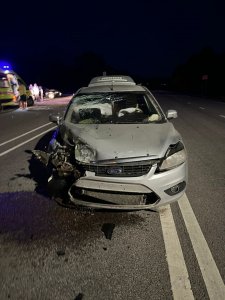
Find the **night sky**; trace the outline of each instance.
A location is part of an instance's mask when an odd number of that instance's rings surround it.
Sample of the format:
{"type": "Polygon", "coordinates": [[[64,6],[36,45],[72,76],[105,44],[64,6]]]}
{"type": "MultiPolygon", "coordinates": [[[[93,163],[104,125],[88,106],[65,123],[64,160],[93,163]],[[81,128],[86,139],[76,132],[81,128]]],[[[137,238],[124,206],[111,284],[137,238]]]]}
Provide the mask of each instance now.
{"type": "Polygon", "coordinates": [[[20,74],[30,74],[30,79],[34,80],[40,77],[40,72],[45,72],[46,62],[50,61],[55,65],[62,63],[69,66],[77,56],[87,52],[92,52],[97,54],[113,67],[143,76],[170,76],[178,64],[184,63],[191,56],[205,47],[210,47],[216,52],[221,53],[225,51],[225,13],[223,1],[182,0],[172,1],[86,1],[36,1],[11,3],[5,0],[5,4],[1,3],[1,24],[0,51],[0,60],[9,61],[20,74]]]}

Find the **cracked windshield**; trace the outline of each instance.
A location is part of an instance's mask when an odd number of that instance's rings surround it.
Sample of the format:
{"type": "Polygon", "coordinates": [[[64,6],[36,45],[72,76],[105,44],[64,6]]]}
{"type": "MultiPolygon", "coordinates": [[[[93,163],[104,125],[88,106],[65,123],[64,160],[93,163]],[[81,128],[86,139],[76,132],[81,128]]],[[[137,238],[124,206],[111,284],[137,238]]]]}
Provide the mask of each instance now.
{"type": "Polygon", "coordinates": [[[120,124],[147,123],[162,122],[164,118],[162,114],[156,106],[151,101],[147,94],[141,93],[106,93],[84,94],[80,94],[74,97],[72,102],[70,106],[65,120],[72,123],[79,124],[120,124]]]}

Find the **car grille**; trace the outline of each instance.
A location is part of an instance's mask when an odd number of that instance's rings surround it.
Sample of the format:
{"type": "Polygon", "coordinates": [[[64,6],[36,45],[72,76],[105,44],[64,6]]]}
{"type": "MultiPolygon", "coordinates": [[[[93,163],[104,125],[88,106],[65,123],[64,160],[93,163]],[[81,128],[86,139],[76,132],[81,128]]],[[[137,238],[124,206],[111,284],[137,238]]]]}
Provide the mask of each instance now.
{"type": "Polygon", "coordinates": [[[94,172],[96,176],[109,177],[136,177],[148,174],[153,164],[154,164],[158,161],[155,160],[151,160],[149,161],[145,161],[129,163],[118,164],[100,165],[95,165],[91,164],[83,165],[82,166],[86,172],[87,171],[94,172]]]}

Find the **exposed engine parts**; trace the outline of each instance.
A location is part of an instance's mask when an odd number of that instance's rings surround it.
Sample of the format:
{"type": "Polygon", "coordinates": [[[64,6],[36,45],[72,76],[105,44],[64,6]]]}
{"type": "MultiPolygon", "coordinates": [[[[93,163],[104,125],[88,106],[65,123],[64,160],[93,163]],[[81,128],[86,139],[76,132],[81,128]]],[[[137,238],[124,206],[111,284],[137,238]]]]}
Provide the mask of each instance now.
{"type": "Polygon", "coordinates": [[[74,155],[74,150],[70,147],[60,145],[58,142],[54,142],[54,147],[51,147],[52,151],[51,152],[47,152],[39,150],[33,150],[32,152],[38,160],[39,160],[47,167],[52,167],[52,171],[53,173],[57,173],[57,176],[62,177],[64,177],[73,176],[75,180],[79,178],[81,176],[81,172],[76,167],[74,155]]]}

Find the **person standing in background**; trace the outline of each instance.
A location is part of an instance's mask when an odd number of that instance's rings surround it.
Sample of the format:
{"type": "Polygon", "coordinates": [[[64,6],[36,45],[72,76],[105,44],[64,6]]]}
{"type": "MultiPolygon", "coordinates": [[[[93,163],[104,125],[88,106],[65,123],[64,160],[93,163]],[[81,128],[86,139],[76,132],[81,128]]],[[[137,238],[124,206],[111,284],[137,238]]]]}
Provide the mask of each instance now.
{"type": "Polygon", "coordinates": [[[18,99],[19,95],[18,88],[19,90],[19,85],[17,79],[15,75],[10,73],[6,73],[8,74],[6,75],[10,85],[13,91],[15,98],[16,96],[16,100],[18,99]]]}
{"type": "Polygon", "coordinates": [[[33,90],[33,85],[31,83],[29,86],[29,89],[31,93],[33,100],[35,100],[35,98],[33,90]]]}
{"type": "Polygon", "coordinates": [[[20,83],[19,84],[19,89],[18,87],[19,97],[19,108],[24,110],[27,109],[27,101],[26,88],[24,84],[20,83]]]}
{"type": "Polygon", "coordinates": [[[33,90],[34,96],[36,101],[39,101],[40,100],[39,93],[39,88],[37,84],[35,82],[33,86],[33,90]]]}
{"type": "Polygon", "coordinates": [[[43,90],[42,86],[39,86],[39,97],[40,101],[43,101],[43,90]]]}

